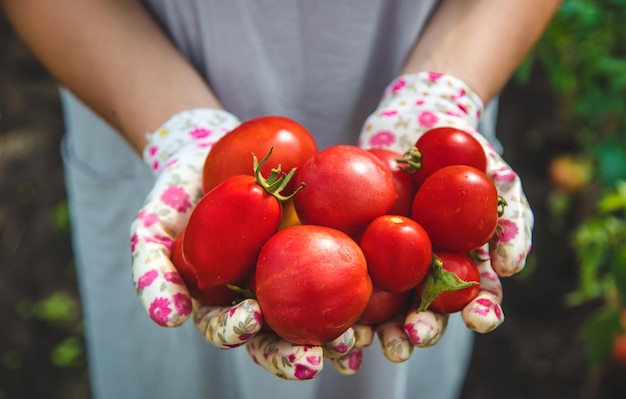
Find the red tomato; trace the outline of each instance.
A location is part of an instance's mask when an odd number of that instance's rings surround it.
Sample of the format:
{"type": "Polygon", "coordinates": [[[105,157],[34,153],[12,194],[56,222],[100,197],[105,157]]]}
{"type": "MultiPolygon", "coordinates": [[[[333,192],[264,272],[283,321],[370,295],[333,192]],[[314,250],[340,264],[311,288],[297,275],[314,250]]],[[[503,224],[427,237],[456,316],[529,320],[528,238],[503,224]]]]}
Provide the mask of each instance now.
{"type": "Polygon", "coordinates": [[[498,223],[499,201],[497,189],[491,180],[483,173],[472,167],[459,165],[443,167],[431,175],[418,190],[413,201],[411,218],[418,222],[427,232],[432,242],[434,248],[457,252],[468,252],[476,249],[486,243],[493,237],[498,223]]]}
{"type": "Polygon", "coordinates": [[[187,262],[182,251],[182,245],[184,237],[184,229],[177,237],[172,248],[171,257],[172,262],[181,276],[187,287],[192,297],[198,300],[204,305],[218,305],[222,306],[229,305],[236,301],[240,298],[240,294],[225,286],[219,286],[209,287],[201,290],[198,286],[198,282],[195,269],[189,262],[187,262]]]}
{"type": "Polygon", "coordinates": [[[390,171],[382,161],[369,152],[358,147],[349,145],[336,145],[324,149],[305,162],[296,173],[294,182],[298,185],[305,183],[307,188],[294,197],[295,209],[302,223],[332,227],[355,237],[373,219],[389,212],[395,203],[397,195],[393,178],[390,171]]]}
{"type": "Polygon", "coordinates": [[[398,197],[397,198],[392,209],[387,213],[394,215],[409,216],[412,202],[414,196],[416,191],[416,186],[411,176],[403,170],[397,160],[402,158],[402,154],[388,149],[378,148],[367,149],[368,151],[376,156],[384,162],[392,173],[398,197]]]}
{"type": "Polygon", "coordinates": [[[463,165],[472,166],[485,173],[487,161],[485,153],[480,143],[468,132],[451,127],[438,127],[427,131],[417,140],[415,146],[418,152],[408,152],[413,156],[412,160],[420,165],[416,168],[408,168],[413,170],[412,176],[418,187],[434,172],[446,166],[455,165],[463,165]]]}
{"type": "Polygon", "coordinates": [[[256,293],[265,321],[282,338],[293,343],[307,345],[318,345],[332,341],[353,325],[366,308],[372,294],[372,283],[368,274],[365,257],[357,243],[346,234],[338,230],[322,226],[308,225],[297,225],[279,231],[264,245],[258,258],[255,275],[256,293]]]}
{"type": "Polygon", "coordinates": [[[357,322],[358,324],[375,325],[390,319],[396,315],[407,306],[410,293],[410,291],[395,293],[390,293],[374,287],[372,296],[365,310],[361,315],[357,322]]]}
{"type": "MultiPolygon", "coordinates": [[[[269,189],[259,176],[238,175],[229,178],[204,195],[192,212],[185,230],[183,245],[183,251],[186,259],[195,267],[199,288],[203,289],[211,286],[231,284],[247,280],[253,272],[258,254],[262,246],[279,228],[282,216],[282,202],[269,189]]],[[[257,170],[261,168],[267,157],[257,166],[257,170]]]]}
{"type": "MultiPolygon", "coordinates": [[[[246,121],[228,133],[214,144],[205,161],[203,175],[203,189],[205,193],[209,191],[227,178],[236,175],[245,174],[250,175],[254,174],[248,161],[250,152],[259,155],[267,154],[273,146],[273,158],[263,166],[261,172],[264,176],[268,176],[271,170],[280,164],[283,171],[289,171],[300,166],[303,162],[314,155],[317,151],[317,146],[314,139],[308,130],[299,123],[286,117],[269,115],[256,118],[246,121]]],[[[287,195],[293,191],[293,181],[283,190],[282,194],[287,195]]]]}
{"type": "Polygon", "coordinates": [[[427,276],[422,284],[418,286],[416,290],[422,298],[422,303],[420,309],[426,307],[431,310],[442,313],[454,313],[461,310],[477,296],[480,288],[480,273],[473,261],[468,255],[459,253],[439,252],[436,253],[438,260],[434,263],[432,272],[427,276]],[[458,277],[463,282],[473,284],[463,288],[454,290],[445,277],[445,273],[452,273],[458,277]],[[433,301],[428,300],[424,304],[425,298],[429,298],[433,301]]]}
{"type": "Polygon", "coordinates": [[[361,236],[360,245],[367,259],[369,273],[372,279],[374,286],[389,292],[401,292],[409,290],[421,282],[430,269],[432,261],[432,248],[430,239],[424,229],[415,221],[407,217],[395,215],[383,215],[373,220],[366,228],[361,236]]]}

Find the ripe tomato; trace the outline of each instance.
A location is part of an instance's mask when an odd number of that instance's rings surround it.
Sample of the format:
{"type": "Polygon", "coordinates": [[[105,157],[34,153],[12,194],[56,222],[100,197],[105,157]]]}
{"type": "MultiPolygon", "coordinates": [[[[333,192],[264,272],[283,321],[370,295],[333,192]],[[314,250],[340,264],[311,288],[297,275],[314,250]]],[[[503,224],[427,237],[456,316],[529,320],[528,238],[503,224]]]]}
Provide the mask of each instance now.
{"type": "Polygon", "coordinates": [[[480,273],[473,261],[468,255],[460,253],[437,252],[432,271],[416,289],[417,293],[421,296],[422,302],[419,309],[423,310],[427,308],[440,313],[454,313],[460,311],[476,297],[480,289],[480,273]]]}
{"type": "Polygon", "coordinates": [[[480,143],[468,132],[451,127],[438,127],[429,130],[422,135],[416,142],[414,147],[408,153],[410,161],[410,165],[407,171],[412,172],[412,176],[416,184],[419,186],[434,172],[446,166],[455,165],[463,165],[472,166],[485,173],[487,161],[485,153],[480,143]]]}
{"type": "Polygon", "coordinates": [[[203,196],[192,212],[186,226],[183,247],[184,257],[195,267],[199,289],[219,285],[234,284],[248,279],[253,272],[258,254],[262,246],[279,228],[282,219],[281,186],[276,185],[262,177],[260,172],[264,163],[270,156],[271,151],[259,164],[254,156],[254,168],[256,176],[238,175],[228,178],[203,196]]]}
{"type": "Polygon", "coordinates": [[[177,237],[174,243],[170,257],[173,264],[181,276],[187,287],[191,296],[204,305],[218,305],[222,306],[229,305],[236,301],[240,298],[240,294],[225,286],[217,286],[200,289],[198,286],[198,281],[194,267],[186,260],[182,251],[182,245],[184,237],[184,229],[177,237]]]}
{"type": "Polygon", "coordinates": [[[412,202],[414,196],[416,191],[416,186],[411,175],[405,172],[401,167],[397,160],[402,158],[402,154],[388,149],[380,148],[374,148],[366,150],[368,151],[376,156],[384,162],[391,172],[393,177],[398,197],[397,198],[392,209],[387,213],[394,215],[409,216],[412,202]]]}
{"type": "Polygon", "coordinates": [[[424,229],[415,221],[407,217],[395,215],[383,215],[373,220],[365,229],[360,240],[360,246],[366,257],[369,273],[372,279],[374,286],[389,292],[401,292],[409,290],[421,282],[428,272],[432,261],[432,248],[430,239],[424,229]]]}
{"type": "MultiPolygon", "coordinates": [[[[229,132],[214,144],[205,161],[203,173],[203,189],[205,193],[209,191],[227,178],[235,175],[244,174],[253,175],[249,162],[249,153],[267,154],[273,146],[273,156],[271,161],[265,163],[261,171],[264,176],[268,176],[272,168],[276,168],[280,163],[282,170],[287,171],[298,167],[317,152],[317,146],[315,140],[307,129],[299,123],[287,117],[269,115],[248,120],[229,132]]],[[[288,196],[293,190],[293,180],[282,193],[288,196]]]]}
{"type": "Polygon", "coordinates": [[[418,222],[427,232],[432,242],[434,248],[457,252],[468,252],[476,249],[489,241],[493,236],[497,228],[499,208],[499,201],[497,189],[491,180],[482,172],[472,167],[460,165],[446,166],[432,174],[417,191],[412,206],[411,218],[418,222]]]}
{"type": "Polygon", "coordinates": [[[374,287],[371,298],[364,312],[362,313],[357,322],[358,324],[375,325],[390,319],[396,315],[408,305],[408,300],[410,295],[410,291],[391,293],[374,287]]]}
{"type": "Polygon", "coordinates": [[[322,150],[304,163],[295,174],[295,183],[299,185],[305,183],[307,188],[293,198],[297,213],[302,223],[332,227],[355,237],[373,219],[389,212],[395,203],[397,195],[393,178],[390,171],[382,161],[369,152],[358,147],[349,145],[335,145],[322,150]]]}
{"type": "Polygon", "coordinates": [[[356,242],[343,232],[328,227],[311,225],[298,225],[281,230],[269,239],[263,247],[257,261],[255,277],[256,293],[265,321],[282,338],[293,343],[307,345],[318,345],[332,341],[353,325],[366,308],[372,294],[372,283],[367,271],[367,265],[364,255],[356,242]]]}

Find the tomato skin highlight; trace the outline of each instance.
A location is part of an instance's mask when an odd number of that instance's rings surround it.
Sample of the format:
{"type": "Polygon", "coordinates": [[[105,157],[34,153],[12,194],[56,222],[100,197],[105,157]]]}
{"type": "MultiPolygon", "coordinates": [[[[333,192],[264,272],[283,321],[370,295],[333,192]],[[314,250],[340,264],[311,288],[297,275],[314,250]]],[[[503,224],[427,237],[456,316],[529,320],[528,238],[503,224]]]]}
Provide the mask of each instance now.
{"type": "MultiPolygon", "coordinates": [[[[480,273],[473,261],[468,255],[461,253],[455,253],[440,251],[435,254],[441,261],[443,266],[443,270],[456,274],[462,280],[466,282],[476,282],[476,284],[456,291],[445,291],[440,293],[430,304],[428,309],[442,313],[454,313],[460,311],[478,295],[480,288],[480,273]]],[[[421,285],[416,288],[417,293],[421,295],[422,287],[421,285]]]]}
{"type": "Polygon", "coordinates": [[[195,267],[200,289],[218,285],[235,284],[241,281],[246,281],[254,271],[257,256],[263,244],[278,230],[282,216],[282,203],[257,183],[255,177],[246,175],[238,175],[229,178],[204,195],[190,216],[186,229],[183,245],[183,251],[187,260],[195,267]]]}
{"type": "Polygon", "coordinates": [[[397,197],[393,176],[384,163],[374,155],[367,151],[353,145],[335,145],[320,151],[301,166],[295,176],[295,185],[306,184],[306,189],[293,198],[296,210],[302,224],[317,225],[335,228],[353,237],[357,236],[371,220],[387,213],[392,209],[397,197]]]}
{"type": "Polygon", "coordinates": [[[407,217],[396,215],[384,215],[375,219],[367,226],[362,235],[359,243],[367,259],[369,273],[372,279],[374,286],[386,291],[396,293],[410,290],[422,281],[428,272],[432,261],[432,247],[430,239],[425,230],[415,221],[407,217]]]}
{"type": "Polygon", "coordinates": [[[499,201],[497,189],[491,180],[482,172],[472,167],[460,165],[446,166],[432,174],[417,191],[412,204],[411,218],[418,222],[427,232],[434,248],[455,252],[468,252],[476,249],[488,242],[495,234],[498,222],[499,201]]]}
{"type": "MultiPolygon", "coordinates": [[[[262,175],[268,176],[272,168],[276,168],[280,164],[283,171],[287,172],[298,167],[317,152],[317,145],[313,137],[305,127],[294,120],[283,116],[268,115],[251,119],[243,123],[225,135],[213,145],[205,161],[203,168],[203,191],[206,193],[223,181],[232,176],[239,175],[254,175],[249,162],[251,152],[259,156],[266,154],[273,148],[273,154],[270,160],[264,164],[261,170],[262,175]]],[[[291,194],[295,187],[292,180],[282,192],[285,196],[291,194]]]]}
{"type": "Polygon", "coordinates": [[[464,165],[474,167],[484,173],[486,172],[487,161],[485,153],[480,143],[468,132],[452,127],[437,127],[427,131],[416,141],[415,146],[421,154],[421,167],[413,174],[413,178],[418,187],[431,175],[436,171],[444,167],[454,165],[464,165]]]}
{"type": "Polygon", "coordinates": [[[358,324],[375,325],[388,320],[399,314],[401,310],[405,309],[408,305],[408,301],[411,293],[410,291],[395,293],[391,293],[375,287],[370,300],[366,308],[357,321],[358,324]]]}
{"type": "Polygon", "coordinates": [[[311,225],[298,225],[281,230],[269,239],[262,249],[257,262],[255,277],[256,293],[265,321],[274,332],[287,341],[303,345],[318,345],[332,341],[352,326],[363,312],[369,302],[373,289],[364,255],[356,242],[343,232],[328,227],[311,225]]]}
{"type": "Polygon", "coordinates": [[[397,194],[397,198],[392,209],[386,213],[393,215],[409,216],[413,199],[417,188],[412,176],[403,170],[397,160],[402,158],[402,154],[388,149],[380,148],[372,148],[367,150],[383,161],[389,169],[393,177],[397,194]]]}

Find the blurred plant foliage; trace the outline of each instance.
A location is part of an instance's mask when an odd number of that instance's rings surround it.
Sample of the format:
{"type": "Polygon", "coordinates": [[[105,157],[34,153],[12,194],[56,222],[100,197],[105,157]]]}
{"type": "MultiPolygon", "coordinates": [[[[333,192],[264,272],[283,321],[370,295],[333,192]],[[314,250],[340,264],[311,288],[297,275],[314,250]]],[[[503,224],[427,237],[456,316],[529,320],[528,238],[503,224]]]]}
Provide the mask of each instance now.
{"type": "MultiPolygon", "coordinates": [[[[570,159],[582,159],[590,165],[590,175],[586,185],[575,193],[565,193],[570,196],[581,195],[592,198],[595,204],[577,223],[572,238],[572,246],[578,262],[579,288],[566,299],[573,306],[599,299],[603,304],[595,316],[584,326],[585,341],[588,345],[590,360],[595,365],[607,360],[611,352],[612,341],[616,335],[626,333],[625,323],[620,321],[626,295],[626,0],[566,0],[533,52],[517,71],[516,78],[519,83],[527,83],[535,66],[540,66],[546,74],[553,92],[559,97],[559,126],[574,137],[578,150],[570,159]]],[[[577,168],[571,168],[565,173],[571,177],[577,168]]]]}

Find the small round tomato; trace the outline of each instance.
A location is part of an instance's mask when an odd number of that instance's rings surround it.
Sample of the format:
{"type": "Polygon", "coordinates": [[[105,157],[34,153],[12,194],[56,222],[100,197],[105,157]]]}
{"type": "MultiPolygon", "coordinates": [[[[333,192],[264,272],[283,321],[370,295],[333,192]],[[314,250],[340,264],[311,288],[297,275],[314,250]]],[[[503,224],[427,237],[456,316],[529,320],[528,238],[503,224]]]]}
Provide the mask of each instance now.
{"type": "Polygon", "coordinates": [[[421,282],[428,272],[432,261],[432,248],[430,238],[424,229],[415,221],[407,217],[396,215],[383,215],[373,220],[365,229],[360,240],[360,245],[367,259],[369,273],[372,279],[374,286],[389,292],[401,292],[409,290],[421,282]]]}
{"type": "Polygon", "coordinates": [[[412,206],[411,218],[418,222],[426,231],[430,237],[434,248],[457,252],[468,252],[476,249],[488,242],[493,236],[496,231],[500,204],[497,189],[491,180],[482,172],[472,167],[460,165],[446,166],[432,174],[417,191],[412,206]]]}
{"type": "MultiPolygon", "coordinates": [[[[317,145],[312,135],[304,126],[292,119],[282,116],[269,115],[251,119],[243,123],[225,135],[213,145],[205,161],[203,173],[203,189],[205,193],[209,191],[227,178],[239,174],[253,175],[249,161],[251,152],[260,156],[268,153],[273,147],[273,157],[263,166],[261,172],[265,177],[270,174],[271,169],[276,168],[280,165],[283,171],[288,171],[299,166],[317,152],[317,145]]],[[[288,196],[294,190],[293,180],[281,193],[288,196]]]]}
{"type": "Polygon", "coordinates": [[[427,131],[416,141],[415,146],[407,154],[411,163],[407,170],[411,173],[415,183],[419,186],[434,172],[446,166],[455,165],[465,165],[474,167],[485,173],[487,161],[485,153],[480,143],[468,132],[452,127],[437,127],[427,131]]]}
{"type": "Polygon", "coordinates": [[[420,310],[428,309],[442,313],[454,313],[460,311],[476,297],[480,289],[480,273],[473,261],[468,255],[460,253],[440,252],[436,252],[436,258],[431,272],[416,289],[417,293],[421,296],[422,302],[420,305],[420,310]],[[452,282],[451,280],[452,275],[456,275],[458,279],[452,279],[458,281],[452,282]]]}
{"type": "Polygon", "coordinates": [[[416,191],[416,186],[411,175],[407,173],[403,170],[397,160],[402,158],[402,154],[388,149],[380,148],[372,148],[367,150],[368,151],[376,156],[384,162],[392,174],[397,192],[397,198],[392,209],[387,213],[394,215],[409,216],[412,202],[414,196],[416,191]]]}
{"type": "Polygon", "coordinates": [[[342,231],[354,237],[362,231],[369,222],[377,217],[388,213],[395,203],[397,196],[393,176],[383,161],[367,151],[353,145],[335,145],[320,151],[307,161],[296,171],[295,180],[296,185],[306,184],[306,188],[293,198],[297,213],[302,223],[331,227],[342,231]]]}
{"type": "Polygon", "coordinates": [[[370,300],[365,310],[361,315],[357,322],[358,324],[375,325],[388,320],[400,313],[408,304],[411,291],[407,291],[395,293],[391,293],[375,287],[370,300]]]}
{"type": "Polygon", "coordinates": [[[256,294],[264,319],[274,332],[287,341],[303,345],[318,345],[332,341],[353,325],[366,308],[372,294],[372,283],[367,271],[366,259],[358,244],[346,234],[338,230],[322,226],[308,225],[298,225],[281,230],[269,239],[263,247],[257,261],[255,276],[256,294]]]}

